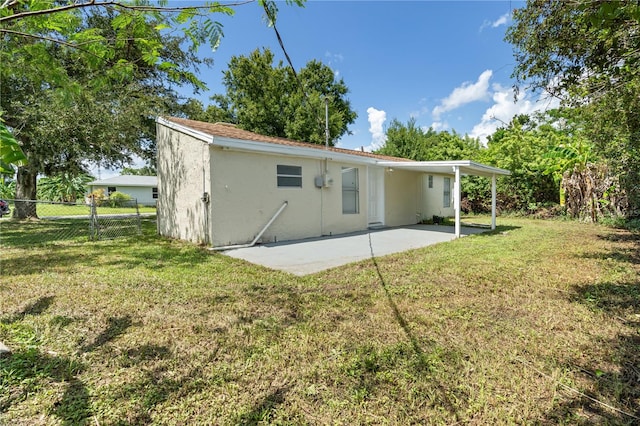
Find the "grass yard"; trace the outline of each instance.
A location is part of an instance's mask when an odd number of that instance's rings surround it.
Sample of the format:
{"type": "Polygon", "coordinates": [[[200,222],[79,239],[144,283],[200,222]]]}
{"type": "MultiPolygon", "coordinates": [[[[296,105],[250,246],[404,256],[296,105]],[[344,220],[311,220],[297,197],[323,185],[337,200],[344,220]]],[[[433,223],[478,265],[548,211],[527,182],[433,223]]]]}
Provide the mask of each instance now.
{"type": "Polygon", "coordinates": [[[0,424],[29,425],[219,424],[223,425],[282,424],[437,424],[640,424],[640,234],[579,223],[503,218],[499,231],[349,265],[302,278],[262,268],[184,243],[157,238],[149,226],[144,237],[81,244],[73,243],[27,249],[1,247],[0,340],[15,350],[11,356],[0,359],[0,424]]]}
{"type": "MultiPolygon", "coordinates": [[[[88,216],[90,213],[90,206],[82,203],[69,204],[44,202],[36,202],[36,210],[39,217],[55,217],[78,216],[88,216]]],[[[95,209],[98,215],[129,214],[136,214],[135,206],[112,207],[106,206],[99,206],[95,209]]],[[[139,213],[155,214],[157,208],[150,206],[138,206],[139,213]]],[[[10,206],[12,213],[15,208],[14,202],[10,202],[10,206]]]]}

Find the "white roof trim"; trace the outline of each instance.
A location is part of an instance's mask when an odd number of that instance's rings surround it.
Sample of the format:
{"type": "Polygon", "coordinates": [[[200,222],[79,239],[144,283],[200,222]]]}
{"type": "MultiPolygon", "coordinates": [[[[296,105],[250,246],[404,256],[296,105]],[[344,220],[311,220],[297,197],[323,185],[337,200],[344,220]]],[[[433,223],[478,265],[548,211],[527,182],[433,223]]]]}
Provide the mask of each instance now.
{"type": "Polygon", "coordinates": [[[159,116],[156,121],[156,122],[171,129],[188,135],[193,137],[206,143],[213,143],[213,136],[193,129],[173,122],[165,119],[159,116]]]}
{"type": "Polygon", "coordinates": [[[133,187],[157,187],[157,176],[124,175],[121,175],[99,180],[95,180],[87,183],[86,186],[110,186],[133,187]]]}
{"type": "Polygon", "coordinates": [[[457,160],[455,161],[419,161],[407,162],[397,161],[378,161],[377,164],[384,167],[389,167],[423,172],[428,173],[454,174],[456,167],[460,169],[461,173],[468,175],[474,175],[488,177],[496,175],[510,175],[511,171],[467,160],[457,160]]]}
{"type": "Polygon", "coordinates": [[[379,158],[363,156],[356,153],[352,154],[308,147],[287,145],[260,141],[214,136],[198,131],[186,126],[158,117],[156,122],[169,128],[191,136],[208,144],[234,150],[269,154],[333,160],[359,164],[376,165],[383,167],[391,167],[428,173],[453,174],[456,166],[464,174],[490,177],[494,175],[510,175],[510,171],[467,160],[449,161],[406,161],[380,160],[379,158]]]}
{"type": "Polygon", "coordinates": [[[371,157],[366,157],[355,154],[350,154],[315,148],[286,145],[259,141],[253,141],[215,136],[212,145],[235,150],[273,154],[322,159],[327,159],[335,161],[343,161],[352,163],[369,164],[375,164],[379,159],[371,157]]]}

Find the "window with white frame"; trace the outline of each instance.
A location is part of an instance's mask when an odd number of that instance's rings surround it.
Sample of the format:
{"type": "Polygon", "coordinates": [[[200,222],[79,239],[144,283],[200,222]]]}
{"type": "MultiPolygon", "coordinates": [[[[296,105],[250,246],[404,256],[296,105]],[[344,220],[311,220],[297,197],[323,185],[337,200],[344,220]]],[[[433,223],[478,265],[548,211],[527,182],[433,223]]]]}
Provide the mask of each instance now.
{"type": "Polygon", "coordinates": [[[115,187],[108,187],[107,190],[107,194],[109,197],[112,193],[117,191],[117,188],[115,187]]]}
{"type": "Polygon", "coordinates": [[[157,199],[158,197],[158,189],[157,187],[153,187],[152,190],[152,197],[153,199],[157,199]]]}
{"type": "Polygon", "coordinates": [[[443,207],[448,209],[451,205],[451,179],[447,177],[444,178],[443,189],[443,207]]]}
{"type": "Polygon", "coordinates": [[[297,187],[298,188],[302,187],[302,166],[282,165],[277,165],[277,186],[280,188],[287,188],[285,187],[293,188],[297,187]]]}
{"type": "Polygon", "coordinates": [[[349,168],[342,168],[342,206],[343,214],[359,214],[359,192],[358,169],[354,167],[349,168]]]}
{"type": "Polygon", "coordinates": [[[433,188],[433,175],[428,175],[428,188],[431,189],[433,188]]]}

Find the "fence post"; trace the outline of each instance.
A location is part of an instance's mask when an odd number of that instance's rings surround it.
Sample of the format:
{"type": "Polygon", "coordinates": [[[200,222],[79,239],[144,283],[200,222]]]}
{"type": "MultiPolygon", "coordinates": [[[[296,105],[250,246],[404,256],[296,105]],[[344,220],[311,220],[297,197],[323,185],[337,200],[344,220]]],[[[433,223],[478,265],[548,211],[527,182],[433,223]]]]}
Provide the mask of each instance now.
{"type": "Polygon", "coordinates": [[[136,212],[137,221],[138,235],[140,235],[142,234],[141,229],[141,219],[139,211],[139,206],[137,200],[137,198],[134,199],[136,212]]]}
{"type": "Polygon", "coordinates": [[[99,239],[99,233],[98,226],[96,202],[95,197],[91,197],[90,212],[90,235],[89,237],[91,241],[99,239]]]}

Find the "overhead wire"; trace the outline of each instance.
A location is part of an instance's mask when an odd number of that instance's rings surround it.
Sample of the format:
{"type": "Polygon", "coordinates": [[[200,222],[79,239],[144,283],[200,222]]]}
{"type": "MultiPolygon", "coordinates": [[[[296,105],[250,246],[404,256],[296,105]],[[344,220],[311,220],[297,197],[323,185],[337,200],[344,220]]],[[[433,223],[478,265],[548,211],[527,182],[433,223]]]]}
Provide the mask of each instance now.
{"type": "MultiPolygon", "coordinates": [[[[270,8],[269,5],[274,2],[267,1],[263,1],[262,5],[270,25],[273,27],[276,37],[296,81],[307,103],[310,107],[312,106],[308,94],[299,78],[291,59],[286,49],[282,38],[276,26],[276,16],[270,8]]],[[[325,129],[318,111],[312,108],[312,111],[316,118],[320,133],[324,133],[325,129]]]]}

